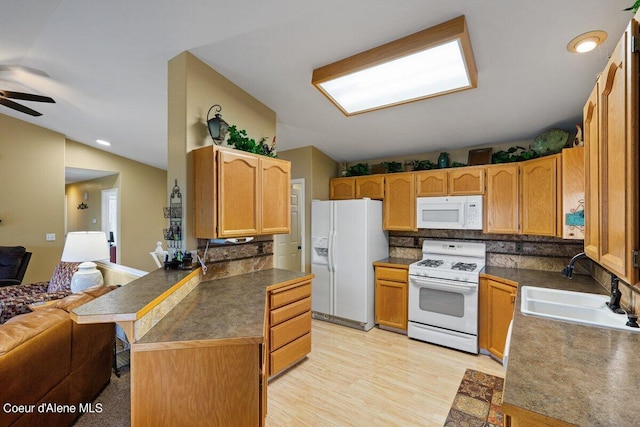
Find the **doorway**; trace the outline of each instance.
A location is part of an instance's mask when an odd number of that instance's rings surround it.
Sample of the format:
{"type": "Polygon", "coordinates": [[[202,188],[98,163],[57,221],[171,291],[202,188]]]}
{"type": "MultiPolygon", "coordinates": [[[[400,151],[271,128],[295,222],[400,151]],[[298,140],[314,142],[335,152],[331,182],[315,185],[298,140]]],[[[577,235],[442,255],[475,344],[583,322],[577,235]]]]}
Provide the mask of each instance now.
{"type": "Polygon", "coordinates": [[[101,190],[102,197],[102,201],[101,205],[102,209],[101,217],[102,231],[104,231],[108,238],[110,247],[110,262],[117,263],[120,254],[118,254],[117,247],[119,241],[119,237],[117,232],[118,228],[118,188],[112,188],[110,189],[101,190]]]}
{"type": "Polygon", "coordinates": [[[305,251],[304,238],[305,229],[304,225],[305,219],[305,213],[304,209],[305,203],[305,199],[304,195],[305,189],[305,183],[304,179],[293,179],[291,182],[291,226],[289,234],[275,235],[274,239],[275,259],[275,266],[278,268],[304,272],[304,255],[305,251]]]}

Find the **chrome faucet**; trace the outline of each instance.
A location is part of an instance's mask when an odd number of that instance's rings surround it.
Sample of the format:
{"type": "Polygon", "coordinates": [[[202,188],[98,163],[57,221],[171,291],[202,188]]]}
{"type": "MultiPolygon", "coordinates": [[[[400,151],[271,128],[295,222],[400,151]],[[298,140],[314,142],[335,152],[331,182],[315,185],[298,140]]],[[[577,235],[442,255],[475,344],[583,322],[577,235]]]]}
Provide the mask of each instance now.
{"type": "Polygon", "coordinates": [[[572,278],[574,267],[575,262],[580,259],[586,257],[586,253],[585,252],[581,252],[576,255],[572,258],[567,266],[563,268],[562,273],[562,275],[570,279],[572,278]]]}

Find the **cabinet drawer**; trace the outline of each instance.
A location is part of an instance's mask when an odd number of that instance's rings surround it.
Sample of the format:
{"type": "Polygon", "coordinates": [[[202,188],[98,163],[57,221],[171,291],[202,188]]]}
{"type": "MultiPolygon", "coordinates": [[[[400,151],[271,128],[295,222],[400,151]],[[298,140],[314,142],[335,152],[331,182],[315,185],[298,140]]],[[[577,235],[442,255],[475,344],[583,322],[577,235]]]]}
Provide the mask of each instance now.
{"type": "Polygon", "coordinates": [[[270,375],[273,376],[297,360],[302,358],[311,351],[311,333],[308,333],[274,352],[270,353],[270,375]]]}
{"type": "Polygon", "coordinates": [[[290,303],[311,296],[311,282],[309,281],[295,287],[283,290],[279,290],[271,291],[270,298],[270,303],[271,309],[274,309],[290,303]]]}
{"type": "Polygon", "coordinates": [[[307,311],[311,310],[311,299],[312,298],[308,297],[303,299],[281,307],[277,309],[271,311],[270,316],[270,325],[273,326],[278,324],[284,321],[294,317],[307,311]]]}
{"type": "Polygon", "coordinates": [[[271,328],[270,331],[270,350],[273,351],[291,342],[297,338],[311,331],[311,312],[308,311],[302,314],[271,328]]]}
{"type": "Polygon", "coordinates": [[[401,282],[408,282],[408,270],[404,269],[385,267],[376,267],[376,279],[382,279],[401,282]]]}

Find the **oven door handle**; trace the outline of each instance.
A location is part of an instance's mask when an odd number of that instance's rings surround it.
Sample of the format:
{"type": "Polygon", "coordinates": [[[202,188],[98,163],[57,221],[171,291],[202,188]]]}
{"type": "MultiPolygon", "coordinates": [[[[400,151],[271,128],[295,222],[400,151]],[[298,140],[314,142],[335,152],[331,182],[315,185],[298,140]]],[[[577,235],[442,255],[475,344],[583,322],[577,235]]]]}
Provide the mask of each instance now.
{"type": "Polygon", "coordinates": [[[453,283],[436,279],[431,278],[427,279],[416,277],[411,277],[409,282],[415,283],[419,287],[427,287],[431,289],[436,289],[448,291],[453,290],[473,290],[478,289],[478,283],[459,282],[453,283]]]}

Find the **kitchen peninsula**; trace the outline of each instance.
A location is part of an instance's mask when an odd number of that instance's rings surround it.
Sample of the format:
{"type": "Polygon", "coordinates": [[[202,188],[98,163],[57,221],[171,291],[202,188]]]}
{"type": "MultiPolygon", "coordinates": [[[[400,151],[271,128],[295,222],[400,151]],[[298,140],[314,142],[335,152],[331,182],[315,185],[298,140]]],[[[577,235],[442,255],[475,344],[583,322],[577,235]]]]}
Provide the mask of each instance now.
{"type": "Polygon", "coordinates": [[[269,269],[207,281],[198,268],[192,272],[181,272],[157,270],[112,292],[113,296],[75,309],[71,317],[78,323],[116,322],[123,326],[131,343],[131,425],[158,425],[257,426],[263,424],[266,408],[266,379],[301,359],[310,351],[311,340],[310,331],[310,296],[312,275],[280,269],[269,269]],[[168,302],[176,306],[157,309],[168,302]],[[271,341],[278,342],[277,350],[271,341]]]}

